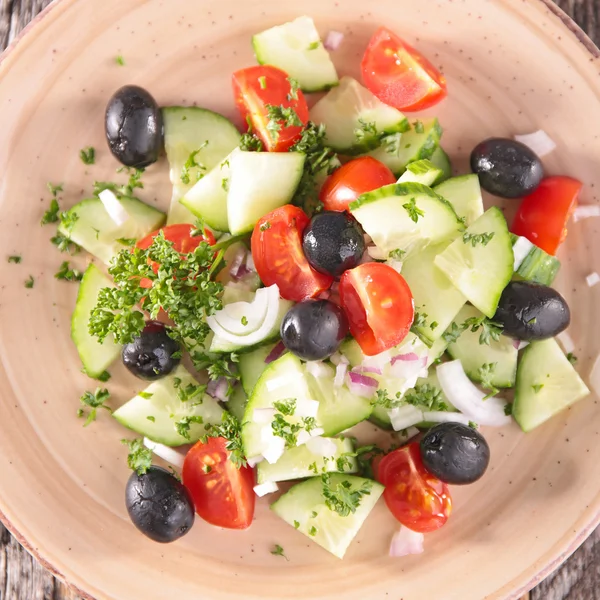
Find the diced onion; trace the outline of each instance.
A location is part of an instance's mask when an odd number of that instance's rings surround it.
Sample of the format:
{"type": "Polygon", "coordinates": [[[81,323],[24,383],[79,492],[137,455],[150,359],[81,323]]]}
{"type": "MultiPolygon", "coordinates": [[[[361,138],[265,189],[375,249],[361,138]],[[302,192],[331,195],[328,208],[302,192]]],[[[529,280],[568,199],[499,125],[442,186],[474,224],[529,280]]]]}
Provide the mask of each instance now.
{"type": "Polygon", "coordinates": [[[330,370],[325,366],[323,362],[319,361],[310,361],[306,363],[306,371],[314,377],[319,378],[328,377],[330,374],[330,370]]]}
{"type": "Polygon", "coordinates": [[[367,247],[366,251],[369,257],[374,260],[384,260],[387,258],[383,252],[376,246],[375,245],[371,245],[367,247]]]}
{"type": "Polygon", "coordinates": [[[468,378],[465,373],[460,360],[455,360],[438,365],[436,372],[442,389],[450,402],[454,406],[471,420],[481,425],[496,426],[502,426],[511,422],[511,418],[505,414],[505,401],[495,397],[490,397],[484,400],[486,394],[477,388],[468,378]]]}
{"type": "Polygon", "coordinates": [[[403,406],[389,410],[388,413],[392,426],[395,431],[399,431],[415,425],[423,421],[423,412],[414,406],[408,404],[403,406]]]}
{"type": "Polygon", "coordinates": [[[282,341],[279,341],[274,347],[265,359],[265,364],[269,364],[282,356],[286,349],[282,341]]]}
{"type": "Polygon", "coordinates": [[[580,220],[592,217],[596,217],[600,216],[600,205],[579,205],[574,209],[573,216],[574,222],[578,222],[580,220]]]}
{"type": "Polygon", "coordinates": [[[247,252],[244,248],[240,247],[233,258],[230,265],[229,273],[234,280],[237,280],[239,275],[240,269],[245,264],[247,252]]]}
{"type": "Polygon", "coordinates": [[[283,454],[285,450],[285,442],[283,438],[276,437],[272,435],[267,444],[266,448],[263,452],[264,459],[270,464],[275,464],[283,454]]]}
{"type": "Polygon", "coordinates": [[[530,134],[518,135],[513,136],[515,140],[524,144],[530,148],[540,158],[550,153],[555,150],[556,144],[544,130],[539,130],[530,134]]]}
{"type": "Polygon", "coordinates": [[[600,282],[600,275],[596,272],[591,272],[586,278],[586,282],[588,286],[588,287],[592,287],[600,282]]]}
{"type": "Polygon", "coordinates": [[[524,237],[520,236],[517,240],[513,246],[514,262],[513,270],[517,271],[520,266],[525,258],[529,253],[534,246],[534,245],[531,241],[524,237]]]}
{"type": "Polygon", "coordinates": [[[354,394],[361,397],[369,398],[373,396],[379,384],[377,380],[371,377],[350,371],[347,375],[349,391],[354,394]]]}
{"type": "Polygon", "coordinates": [[[391,350],[386,350],[376,355],[370,356],[366,356],[362,363],[363,366],[372,366],[383,369],[387,365],[391,362],[392,358],[391,350]]]}
{"type": "Polygon", "coordinates": [[[106,189],[100,192],[98,196],[110,218],[119,227],[129,220],[129,215],[115,194],[110,190],[106,189]]]}
{"type": "Polygon", "coordinates": [[[425,356],[415,360],[398,360],[390,366],[390,371],[393,376],[397,378],[412,382],[410,387],[412,387],[418,378],[427,375],[427,357],[425,356]]]}
{"type": "Polygon", "coordinates": [[[342,387],[345,379],[348,367],[348,362],[339,362],[336,367],[336,372],[334,380],[334,388],[338,388],[342,387]]]}
{"type": "Polygon", "coordinates": [[[338,352],[336,352],[330,356],[329,359],[332,364],[336,365],[336,366],[342,362],[348,364],[348,359],[343,355],[338,352]]]}
{"type": "Polygon", "coordinates": [[[304,376],[300,371],[288,374],[275,378],[268,379],[266,382],[266,386],[268,391],[272,391],[276,389],[290,385],[292,381],[303,379],[304,376]]]}
{"type": "Polygon", "coordinates": [[[400,529],[393,537],[390,545],[389,554],[392,557],[400,557],[415,554],[421,554],[424,550],[424,535],[421,533],[415,532],[402,525],[400,529]]]}
{"type": "Polygon", "coordinates": [[[306,445],[310,452],[316,455],[327,457],[335,455],[337,447],[334,441],[329,438],[325,438],[321,436],[315,436],[306,441],[306,445]]]}
{"type": "Polygon", "coordinates": [[[316,437],[321,436],[324,432],[323,428],[318,427],[311,430],[310,433],[303,429],[298,432],[297,437],[297,447],[307,443],[310,439],[316,437]]]}
{"type": "Polygon", "coordinates": [[[255,485],[253,489],[255,493],[258,497],[262,497],[268,494],[276,492],[280,489],[279,488],[276,482],[271,481],[261,484],[255,485]]]}
{"type": "Polygon", "coordinates": [[[327,50],[334,51],[338,49],[342,42],[344,38],[344,34],[334,30],[328,32],[323,44],[327,50]]]}
{"type": "Polygon", "coordinates": [[[319,407],[319,403],[317,400],[307,399],[297,399],[296,403],[296,407],[293,415],[302,418],[312,417],[316,417],[318,412],[319,407]]]}
{"type": "Polygon", "coordinates": [[[148,448],[157,456],[176,467],[181,469],[183,467],[185,455],[179,451],[175,449],[153,441],[145,437],[143,440],[144,445],[148,448]]]}
{"type": "Polygon", "coordinates": [[[246,261],[245,263],[246,269],[250,272],[256,272],[255,264],[253,258],[252,253],[248,252],[246,257],[246,261]]]}
{"type": "Polygon", "coordinates": [[[391,362],[392,366],[398,361],[408,362],[415,361],[420,359],[420,356],[413,352],[409,352],[411,353],[401,354],[397,355],[393,357],[392,358],[391,362]]]}
{"type": "Polygon", "coordinates": [[[207,384],[206,393],[215,399],[221,401],[225,402],[229,400],[228,391],[230,391],[230,386],[228,380],[224,377],[220,377],[216,380],[212,380],[207,384]]]}
{"type": "Polygon", "coordinates": [[[424,421],[435,423],[454,422],[461,423],[468,426],[470,422],[472,422],[469,418],[462,414],[457,412],[441,411],[433,411],[429,412],[423,412],[424,421]]]}
{"type": "Polygon", "coordinates": [[[515,349],[520,350],[528,346],[530,343],[529,341],[513,339],[513,345],[515,349]]]}
{"type": "Polygon", "coordinates": [[[399,444],[403,444],[407,442],[414,437],[420,433],[419,429],[413,426],[412,426],[402,430],[398,431],[395,436],[396,440],[399,444]]]}
{"type": "Polygon", "coordinates": [[[390,260],[387,264],[396,271],[399,275],[402,271],[403,263],[400,261],[394,260],[390,260]]]}
{"type": "Polygon", "coordinates": [[[261,455],[256,455],[258,456],[251,457],[247,459],[247,463],[250,468],[253,468],[258,464],[264,460],[264,457],[261,455]]]}
{"type": "Polygon", "coordinates": [[[276,412],[274,408],[267,407],[265,408],[258,408],[254,409],[253,416],[253,422],[259,424],[269,424],[272,422],[276,412]]]}
{"type": "Polygon", "coordinates": [[[369,374],[383,375],[383,371],[381,368],[373,366],[357,366],[352,369],[353,372],[356,373],[366,374],[371,373],[369,374]]]}
{"type": "Polygon", "coordinates": [[[558,340],[562,346],[564,351],[567,353],[572,353],[575,349],[575,345],[570,335],[566,331],[562,331],[556,336],[558,340]]]}

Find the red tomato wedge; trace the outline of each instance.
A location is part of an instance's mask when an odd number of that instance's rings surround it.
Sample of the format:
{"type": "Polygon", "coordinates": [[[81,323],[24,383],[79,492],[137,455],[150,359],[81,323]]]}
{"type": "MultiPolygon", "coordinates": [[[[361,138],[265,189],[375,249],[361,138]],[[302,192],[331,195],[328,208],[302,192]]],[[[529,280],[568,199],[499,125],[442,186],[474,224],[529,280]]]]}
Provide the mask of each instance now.
{"type": "Polygon", "coordinates": [[[451,512],[452,502],[448,486],[426,471],[422,461],[418,442],[414,442],[408,445],[393,451],[384,457],[378,465],[377,478],[385,487],[383,497],[390,511],[399,522],[414,531],[424,533],[435,531],[445,524],[451,512]]]}
{"type": "Polygon", "coordinates": [[[192,496],[197,514],[210,524],[230,529],[246,529],[251,525],[255,509],[254,472],[250,467],[237,468],[229,458],[229,452],[226,448],[226,440],[222,438],[208,438],[207,443],[197,442],[186,455],[182,473],[183,483],[192,496]]]}
{"type": "Polygon", "coordinates": [[[564,176],[554,176],[543,179],[537,189],[522,200],[513,222],[512,231],[515,235],[523,236],[549,254],[554,255],[567,234],[567,223],[577,204],[577,200],[583,184],[575,179],[564,176]]]}
{"type": "Polygon", "coordinates": [[[235,101],[243,119],[250,124],[268,151],[286,151],[299,139],[302,130],[309,120],[308,107],[304,96],[300,90],[293,90],[288,77],[284,71],[272,66],[255,66],[236,71],[232,77],[233,90],[235,101]],[[275,119],[268,115],[271,110],[286,118],[275,119]]]}
{"type": "Polygon", "coordinates": [[[442,74],[419,52],[387,28],[381,26],[373,36],[368,45],[361,64],[363,79],[367,88],[383,102],[400,110],[407,111],[416,111],[431,107],[441,101],[447,94],[446,80],[442,74]]]}
{"type": "Polygon", "coordinates": [[[372,262],[361,265],[342,274],[339,290],[341,304],[348,318],[351,332],[365,354],[374,355],[398,345],[408,334],[414,318],[414,308],[412,295],[409,287],[404,278],[391,267],[385,264],[372,262]]]}
{"type": "Polygon", "coordinates": [[[333,174],[328,177],[320,191],[320,199],[326,210],[337,211],[348,210],[349,204],[365,193],[396,182],[396,178],[390,169],[378,160],[368,156],[364,156],[351,160],[336,170],[333,174]]]}
{"type": "Polygon", "coordinates": [[[273,211],[260,219],[254,229],[251,240],[252,257],[257,271],[265,286],[278,285],[281,297],[298,302],[309,298],[313,298],[330,287],[334,280],[332,276],[318,272],[311,267],[303,253],[302,244],[303,232],[310,220],[300,208],[291,205],[287,205],[273,211]]]}

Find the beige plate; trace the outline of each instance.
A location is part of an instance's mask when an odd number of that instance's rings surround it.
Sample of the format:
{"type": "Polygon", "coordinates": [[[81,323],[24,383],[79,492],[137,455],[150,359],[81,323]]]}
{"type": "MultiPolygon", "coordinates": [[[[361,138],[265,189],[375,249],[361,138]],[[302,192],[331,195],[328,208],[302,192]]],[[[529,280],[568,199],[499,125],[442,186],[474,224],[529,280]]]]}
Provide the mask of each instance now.
{"type": "MultiPolygon", "coordinates": [[[[426,554],[397,561],[386,556],[395,523],[381,502],[341,562],[271,515],[266,500],[259,501],[255,523],[247,532],[220,531],[198,521],[191,534],[178,543],[165,546],[149,542],[131,526],[124,507],[124,486],[129,474],[120,440],[126,432],[106,414],[86,430],[75,416],[80,394],[95,384],[80,373],[78,357],[69,336],[69,322],[77,287],[52,278],[62,258],[49,243],[52,227],[40,228],[39,219],[49,200],[45,182],[65,182],[64,205],[75,203],[93,180],[114,177],[115,164],[103,142],[103,110],[112,91],[128,82],[148,87],[161,104],[199,104],[233,116],[230,72],[253,63],[250,34],[304,13],[313,16],[323,34],[332,28],[347,33],[334,58],[341,72],[357,75],[366,41],[380,23],[390,25],[438,64],[447,75],[450,97],[435,110],[445,128],[444,145],[461,173],[466,170],[469,151],[481,138],[546,129],[559,147],[545,162],[549,172],[569,174],[585,182],[584,203],[597,203],[594,186],[599,187],[600,62],[593,44],[547,0],[376,0],[303,0],[301,5],[273,0],[62,0],[45,12],[36,25],[5,57],[0,68],[0,91],[1,255],[23,254],[21,266],[0,259],[0,471],[1,475],[0,506],[4,521],[35,554],[54,566],[52,571],[92,597],[125,600],[268,598],[450,600],[517,597],[564,559],[597,523],[600,512],[600,414],[594,396],[527,436],[514,427],[485,431],[493,449],[493,465],[482,483],[453,491],[455,508],[448,526],[426,537],[426,554]],[[77,152],[89,144],[98,147],[98,165],[85,168],[77,152]],[[276,542],[284,547],[289,562],[268,552],[276,542]],[[25,289],[23,282],[31,273],[36,279],[34,290],[25,289]],[[114,63],[120,53],[127,66],[114,63]]],[[[597,311],[600,288],[587,289],[583,277],[600,268],[599,220],[590,219],[571,225],[568,239],[560,253],[564,266],[557,284],[573,310],[572,336],[576,341],[580,372],[587,376],[600,347],[600,329],[597,311]]],[[[150,169],[143,197],[165,207],[170,193],[165,162],[150,169]]],[[[118,404],[124,402],[140,384],[116,365],[110,385],[118,404]]]]}

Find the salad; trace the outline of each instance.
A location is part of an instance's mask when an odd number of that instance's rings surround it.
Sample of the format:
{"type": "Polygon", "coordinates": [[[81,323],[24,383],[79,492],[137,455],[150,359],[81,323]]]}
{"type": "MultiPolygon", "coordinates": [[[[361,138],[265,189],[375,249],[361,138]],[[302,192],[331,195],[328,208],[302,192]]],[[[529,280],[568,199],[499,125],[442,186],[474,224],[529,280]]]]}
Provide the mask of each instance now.
{"type": "MultiPolygon", "coordinates": [[[[128,183],[96,182],[91,197],[60,213],[60,186],[51,186],[53,200],[41,223],[58,223],[54,244],[63,252],[87,251],[94,258],[82,275],[65,261],[56,277],[81,283],[72,319],[72,337],[88,377],[107,382],[111,364],[118,359],[143,383],[137,395],[113,410],[105,386],[84,393],[80,413],[88,426],[103,408],[137,437],[124,440],[133,472],[126,486],[126,505],[133,524],[155,542],[172,542],[189,532],[197,516],[215,526],[242,530],[252,525],[257,498],[265,497],[275,515],[340,559],[381,497],[401,527],[390,534],[392,556],[423,552],[423,535],[444,526],[452,513],[451,486],[474,483],[486,473],[491,451],[479,428],[517,424],[527,433],[590,393],[555,337],[568,341],[569,306],[551,286],[561,264],[555,255],[565,236],[569,216],[597,216],[591,207],[576,207],[582,184],[568,176],[546,176],[541,159],[554,145],[543,131],[515,139],[491,137],[471,151],[471,173],[453,176],[450,159],[440,144],[443,129],[435,117],[406,118],[405,113],[431,108],[447,96],[446,79],[425,57],[384,26],[372,36],[362,60],[362,82],[338,74],[330,56],[343,41],[343,35],[331,31],[323,43],[311,18],[305,16],[254,35],[252,40],[258,63],[232,74],[233,95],[246,129],[243,134],[224,116],[200,107],[159,107],[149,92],[131,84],[116,91],[106,109],[106,135],[111,152],[129,174],[128,183]],[[165,150],[173,189],[168,215],[136,198],[144,172],[165,150]],[[515,199],[519,209],[510,228],[500,208],[483,206],[482,189],[498,197],[515,199]],[[387,433],[387,443],[359,445],[353,427],[368,421],[387,433]],[[171,471],[152,464],[155,456],[172,465],[171,471]]],[[[94,148],[80,152],[85,164],[94,164],[94,148]]]]}

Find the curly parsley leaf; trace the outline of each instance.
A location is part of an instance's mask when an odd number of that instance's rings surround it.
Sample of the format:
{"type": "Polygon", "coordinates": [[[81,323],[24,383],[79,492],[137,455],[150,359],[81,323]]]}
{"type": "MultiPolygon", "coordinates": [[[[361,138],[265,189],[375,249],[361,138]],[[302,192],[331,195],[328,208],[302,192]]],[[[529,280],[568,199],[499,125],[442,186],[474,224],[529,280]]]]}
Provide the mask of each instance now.
{"type": "Polygon", "coordinates": [[[82,273],[76,269],[72,269],[68,261],[64,261],[57,272],[54,276],[56,279],[71,282],[77,282],[81,281],[83,277],[83,273],[82,273]]]}
{"type": "Polygon", "coordinates": [[[268,120],[266,128],[273,140],[276,141],[279,139],[279,132],[285,127],[301,127],[304,125],[294,108],[281,105],[277,106],[270,104],[266,104],[268,120]]]}
{"type": "Polygon", "coordinates": [[[83,427],[87,426],[92,422],[96,420],[97,414],[97,410],[100,408],[113,412],[105,403],[110,397],[110,392],[105,388],[97,388],[94,392],[86,391],[80,398],[80,402],[84,408],[80,408],[78,412],[78,416],[81,417],[85,416],[87,411],[87,417],[83,427]]]}
{"type": "Polygon", "coordinates": [[[182,182],[187,185],[191,182],[190,171],[193,169],[197,169],[196,174],[196,181],[199,181],[204,175],[203,171],[206,171],[206,166],[196,160],[196,158],[200,151],[206,147],[209,142],[205,141],[199,148],[191,152],[188,158],[184,164],[180,178],[182,182]]]}
{"type": "Polygon", "coordinates": [[[492,396],[493,396],[499,392],[498,388],[494,386],[491,382],[493,376],[497,366],[497,361],[492,363],[485,363],[480,366],[477,372],[477,377],[479,380],[481,386],[485,389],[490,391],[484,398],[484,400],[492,396]]]}
{"type": "Polygon", "coordinates": [[[191,439],[190,434],[190,428],[192,423],[201,424],[204,422],[202,417],[197,415],[189,415],[182,418],[175,423],[175,428],[179,435],[180,435],[189,441],[191,439]]]}
{"type": "Polygon", "coordinates": [[[90,146],[89,147],[82,149],[79,154],[81,161],[86,165],[93,165],[95,162],[95,148],[90,146]]]}
{"type": "Polygon", "coordinates": [[[143,438],[136,438],[132,440],[122,439],[121,442],[126,445],[127,445],[129,450],[127,459],[128,467],[140,476],[146,474],[152,465],[152,451],[143,444],[143,438]]]}
{"type": "Polygon", "coordinates": [[[464,233],[462,237],[463,243],[467,244],[470,243],[474,247],[480,244],[486,246],[493,238],[495,234],[493,231],[489,233],[475,234],[468,233],[464,233]]]}
{"type": "Polygon", "coordinates": [[[25,288],[30,289],[32,289],[34,286],[35,281],[33,276],[31,274],[27,280],[26,280],[24,284],[25,288]]]}
{"type": "Polygon", "coordinates": [[[407,212],[412,221],[416,223],[418,222],[419,217],[423,217],[425,213],[421,209],[417,207],[415,198],[413,196],[409,202],[402,205],[407,212]]]}
{"type": "Polygon", "coordinates": [[[47,225],[45,224],[55,223],[59,221],[59,216],[60,208],[57,200],[55,196],[51,201],[49,209],[45,212],[41,220],[41,225],[47,225]]]}
{"type": "Polygon", "coordinates": [[[206,424],[205,428],[208,433],[201,439],[205,444],[208,437],[219,437],[226,440],[225,448],[229,451],[229,458],[237,468],[245,467],[247,463],[244,453],[241,437],[241,423],[230,413],[225,411],[222,416],[222,420],[220,424],[206,424]]]}
{"type": "Polygon", "coordinates": [[[284,550],[279,544],[276,544],[272,550],[270,552],[271,554],[276,556],[280,556],[286,559],[286,561],[289,561],[289,558],[285,555],[284,550]]]}
{"type": "Polygon", "coordinates": [[[352,484],[348,481],[343,481],[335,485],[335,488],[331,483],[331,478],[330,474],[324,474],[321,476],[322,484],[322,492],[327,508],[343,517],[355,513],[360,504],[362,498],[366,495],[370,495],[373,484],[369,481],[364,482],[360,489],[353,489],[352,484]]]}
{"type": "Polygon", "coordinates": [[[449,407],[444,400],[443,392],[435,386],[429,383],[416,384],[417,385],[406,393],[403,399],[405,403],[418,407],[424,412],[431,412],[448,411],[449,407]]]}
{"type": "Polygon", "coordinates": [[[69,238],[59,232],[50,239],[51,243],[56,246],[58,250],[62,253],[67,253],[71,255],[74,255],[80,252],[81,247],[69,238]]]}
{"type": "Polygon", "coordinates": [[[8,256],[8,263],[19,264],[22,262],[22,257],[19,255],[10,255],[12,256],[8,256]]]}

